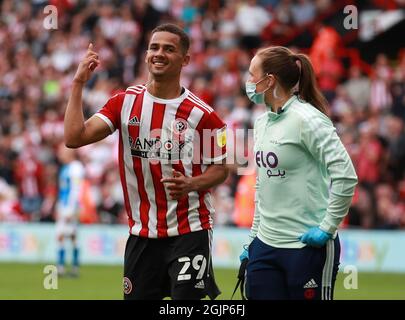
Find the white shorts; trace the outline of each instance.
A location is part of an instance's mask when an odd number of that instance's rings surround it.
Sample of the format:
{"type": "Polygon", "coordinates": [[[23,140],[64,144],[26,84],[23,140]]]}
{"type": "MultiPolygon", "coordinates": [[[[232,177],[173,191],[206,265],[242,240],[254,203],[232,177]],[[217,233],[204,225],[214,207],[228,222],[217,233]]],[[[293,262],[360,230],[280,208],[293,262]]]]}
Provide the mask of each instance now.
{"type": "Polygon", "coordinates": [[[75,222],[67,222],[62,220],[56,222],[56,234],[58,237],[61,236],[71,236],[76,234],[77,230],[77,223],[75,222]]]}
{"type": "Polygon", "coordinates": [[[58,237],[61,236],[71,236],[76,234],[77,230],[78,221],[77,220],[77,215],[72,215],[69,208],[68,208],[58,205],[57,208],[58,217],[56,223],[56,234],[58,237]]]}

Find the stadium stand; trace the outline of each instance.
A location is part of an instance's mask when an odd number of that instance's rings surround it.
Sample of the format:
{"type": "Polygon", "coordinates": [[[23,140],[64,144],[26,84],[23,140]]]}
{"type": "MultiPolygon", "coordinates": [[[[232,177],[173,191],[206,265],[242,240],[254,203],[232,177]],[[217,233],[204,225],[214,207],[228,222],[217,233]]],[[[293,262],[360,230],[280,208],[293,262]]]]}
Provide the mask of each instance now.
{"type": "MultiPolygon", "coordinates": [[[[341,28],[344,6],[351,3],[367,10],[395,11],[400,9],[400,1],[361,1],[301,0],[234,0],[167,0],[113,1],[53,0],[20,1],[2,0],[0,7],[0,221],[54,221],[57,171],[60,165],[55,157],[55,148],[63,139],[63,116],[74,72],[90,41],[99,53],[101,64],[84,91],[85,116],[89,116],[103,106],[109,96],[133,84],[146,82],[147,70],[143,61],[149,33],[159,23],[171,21],[180,24],[191,35],[193,61],[185,70],[182,83],[215,108],[232,131],[245,130],[245,137],[235,136],[228,142],[233,158],[245,158],[249,151],[232,148],[252,139],[247,134],[256,119],[265,109],[260,105],[252,105],[243,93],[246,74],[253,52],[259,47],[271,45],[287,45],[295,51],[307,53],[313,61],[321,89],[330,102],[332,119],[355,165],[360,182],[349,214],[344,223],[345,227],[394,229],[405,228],[405,51],[399,38],[393,39],[383,47],[373,45],[373,41],[361,42],[358,30],[348,31],[341,28]],[[46,15],[43,10],[46,5],[54,5],[58,9],[57,30],[45,30],[43,22],[46,15]]],[[[80,149],[80,158],[85,165],[87,179],[83,202],[87,210],[81,215],[83,223],[126,223],[116,158],[117,136],[113,135],[101,142],[80,149]]],[[[246,226],[246,219],[240,218],[241,210],[234,205],[244,205],[239,193],[251,190],[249,179],[243,179],[236,172],[247,163],[237,163],[227,181],[213,192],[217,212],[215,218],[215,224],[246,226]]],[[[397,26],[403,26],[404,16],[397,24],[381,32],[381,36],[398,35],[397,26]]]]}

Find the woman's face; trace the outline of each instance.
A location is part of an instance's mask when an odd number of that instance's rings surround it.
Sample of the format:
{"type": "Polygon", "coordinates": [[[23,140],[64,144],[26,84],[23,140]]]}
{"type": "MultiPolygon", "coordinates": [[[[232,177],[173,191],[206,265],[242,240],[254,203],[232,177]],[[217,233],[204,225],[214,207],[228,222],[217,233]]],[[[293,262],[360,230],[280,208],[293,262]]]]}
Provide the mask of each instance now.
{"type": "Polygon", "coordinates": [[[249,76],[248,81],[254,83],[256,83],[256,92],[262,92],[266,90],[270,85],[270,77],[263,73],[261,66],[262,62],[260,57],[259,56],[255,56],[252,60],[250,64],[249,71],[249,76]]]}

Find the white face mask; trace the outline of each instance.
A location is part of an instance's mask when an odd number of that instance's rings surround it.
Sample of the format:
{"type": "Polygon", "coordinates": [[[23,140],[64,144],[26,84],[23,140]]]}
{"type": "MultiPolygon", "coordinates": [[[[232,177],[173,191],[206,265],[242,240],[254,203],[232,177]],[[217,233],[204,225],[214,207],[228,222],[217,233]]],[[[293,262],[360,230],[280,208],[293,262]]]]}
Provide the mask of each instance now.
{"type": "Polygon", "coordinates": [[[256,88],[257,84],[264,80],[268,75],[268,73],[266,76],[261,79],[257,82],[256,83],[247,81],[245,84],[245,90],[249,100],[256,104],[261,104],[265,103],[264,98],[264,94],[269,88],[269,87],[265,90],[263,92],[259,93],[256,92],[256,88]]]}

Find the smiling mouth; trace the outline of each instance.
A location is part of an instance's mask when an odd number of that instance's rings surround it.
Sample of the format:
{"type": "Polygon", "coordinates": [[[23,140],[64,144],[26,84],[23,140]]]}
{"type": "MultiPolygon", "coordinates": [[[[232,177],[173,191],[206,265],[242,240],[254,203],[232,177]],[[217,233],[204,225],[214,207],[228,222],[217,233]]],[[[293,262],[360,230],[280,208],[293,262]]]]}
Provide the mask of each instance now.
{"type": "Polygon", "coordinates": [[[163,66],[168,65],[166,63],[158,61],[156,61],[152,62],[153,65],[158,66],[163,66]]]}

